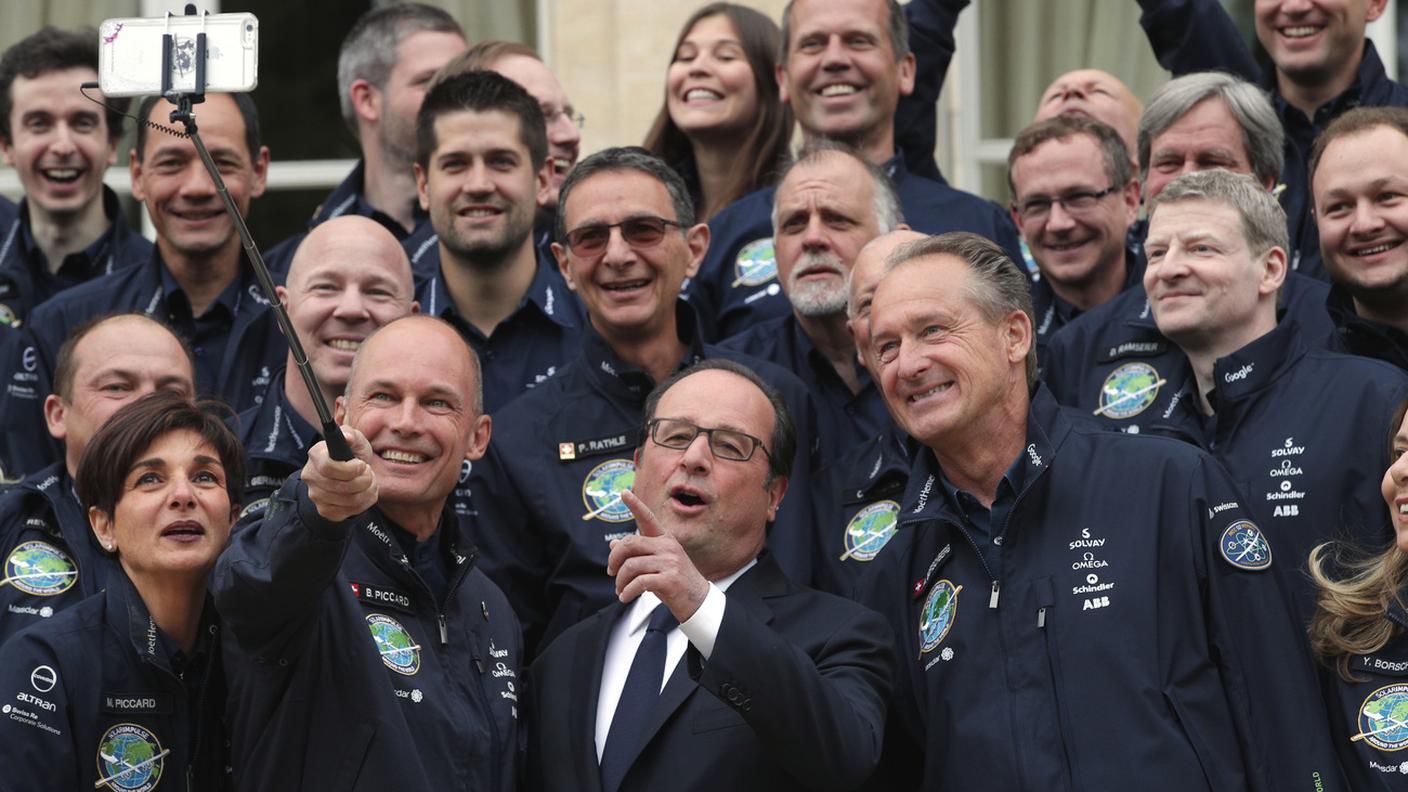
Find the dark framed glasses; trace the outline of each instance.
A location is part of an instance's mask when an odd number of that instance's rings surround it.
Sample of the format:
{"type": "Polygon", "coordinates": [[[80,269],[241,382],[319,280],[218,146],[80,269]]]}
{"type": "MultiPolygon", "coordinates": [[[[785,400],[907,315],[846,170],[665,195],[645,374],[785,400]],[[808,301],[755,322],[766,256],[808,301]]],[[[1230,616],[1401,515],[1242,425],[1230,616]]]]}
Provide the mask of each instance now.
{"type": "Polygon", "coordinates": [[[668,226],[682,228],[680,223],[653,216],[646,216],[629,219],[615,224],[596,224],[581,226],[566,233],[568,248],[576,255],[583,257],[591,257],[603,254],[609,243],[612,228],[620,228],[622,237],[626,243],[634,248],[648,248],[658,244],[663,240],[668,226]]]}
{"type": "Polygon", "coordinates": [[[761,439],[740,431],[718,428],[704,428],[680,419],[656,418],[647,423],[651,439],[658,445],[675,450],[686,450],[700,433],[706,434],[710,450],[716,458],[745,462],[750,460],[756,450],[762,450],[765,456],[771,461],[770,453],[761,439]]]}
{"type": "Polygon", "coordinates": [[[1120,189],[1120,185],[1113,185],[1103,190],[1097,191],[1079,191],[1056,197],[1035,197],[1012,205],[1023,219],[1029,222],[1044,219],[1049,215],[1053,204],[1059,204],[1068,214],[1079,214],[1093,210],[1101,200],[1120,189]]]}

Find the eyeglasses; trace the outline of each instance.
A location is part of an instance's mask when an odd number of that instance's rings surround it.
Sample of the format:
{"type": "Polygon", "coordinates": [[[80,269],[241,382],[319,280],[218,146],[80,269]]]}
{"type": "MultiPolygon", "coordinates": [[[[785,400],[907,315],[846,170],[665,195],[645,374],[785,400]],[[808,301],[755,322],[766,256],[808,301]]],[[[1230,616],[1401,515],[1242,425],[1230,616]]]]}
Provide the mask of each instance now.
{"type": "Polygon", "coordinates": [[[704,428],[680,419],[658,418],[647,423],[651,438],[657,445],[675,450],[686,450],[700,433],[707,434],[709,447],[714,456],[723,459],[745,462],[751,458],[756,450],[761,449],[770,462],[770,453],[759,438],[742,432],[719,428],[704,428]]]}
{"type": "Polygon", "coordinates": [[[585,124],[585,116],[581,113],[568,108],[557,109],[542,105],[541,109],[544,117],[545,125],[551,125],[560,117],[564,118],[578,129],[583,129],[585,124]]]}
{"type": "Polygon", "coordinates": [[[608,246],[612,229],[620,227],[623,240],[632,247],[640,249],[649,248],[659,244],[664,237],[667,225],[682,228],[680,223],[653,216],[646,216],[628,219],[619,223],[586,225],[570,231],[566,235],[568,246],[574,254],[583,257],[592,257],[602,254],[608,246]]]}
{"type": "Polygon", "coordinates": [[[1048,216],[1053,204],[1059,204],[1067,213],[1077,214],[1089,211],[1097,205],[1099,201],[1120,189],[1116,184],[1098,192],[1086,191],[1075,191],[1059,197],[1041,197],[1031,198],[1018,204],[1014,202],[1013,207],[1025,221],[1038,221],[1048,216]]]}

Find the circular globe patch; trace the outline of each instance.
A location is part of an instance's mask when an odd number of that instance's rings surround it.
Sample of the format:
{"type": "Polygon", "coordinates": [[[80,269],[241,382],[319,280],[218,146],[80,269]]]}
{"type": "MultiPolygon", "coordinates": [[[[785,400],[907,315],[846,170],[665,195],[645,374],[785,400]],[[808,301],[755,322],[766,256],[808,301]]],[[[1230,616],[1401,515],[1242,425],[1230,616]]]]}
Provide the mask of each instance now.
{"type": "Polygon", "coordinates": [[[1399,683],[1380,688],[1369,695],[1360,708],[1358,719],[1358,727],[1366,742],[1384,751],[1398,751],[1408,746],[1408,684],[1399,683]]]}
{"type": "Polygon", "coordinates": [[[391,617],[378,613],[370,613],[366,618],[376,648],[384,664],[393,671],[408,676],[416,674],[420,667],[420,648],[401,624],[391,617]]]}
{"type": "Polygon", "coordinates": [[[948,579],[941,579],[932,587],[921,611],[919,629],[921,654],[931,651],[941,643],[949,631],[956,617],[957,598],[963,586],[956,586],[948,579]]]}
{"type": "Polygon", "coordinates": [[[852,559],[859,561],[871,561],[896,533],[896,520],[899,509],[898,503],[892,500],[883,500],[868,505],[854,515],[846,525],[843,538],[845,550],[841,560],[852,559]]]}
{"type": "Polygon", "coordinates": [[[51,544],[40,541],[27,541],[17,546],[6,559],[5,576],[11,586],[28,594],[39,596],[54,596],[69,590],[77,580],[78,572],[76,564],[71,557],[51,544]]]}
{"type": "Polygon", "coordinates": [[[1103,382],[1099,396],[1099,413],[1114,419],[1124,419],[1136,416],[1153,404],[1156,399],[1160,389],[1158,372],[1151,366],[1142,362],[1133,362],[1121,366],[1112,372],[1103,382]]]}
{"type": "Polygon", "coordinates": [[[1272,560],[1271,548],[1262,533],[1255,524],[1247,520],[1240,520],[1228,526],[1221,535],[1219,541],[1219,549],[1224,559],[1237,568],[1252,571],[1259,571],[1270,567],[1272,560]]]}
{"type": "Polygon", "coordinates": [[[126,723],[113,726],[101,738],[98,748],[97,766],[101,779],[106,779],[106,787],[125,792],[146,792],[156,787],[161,780],[165,759],[161,745],[153,733],[141,725],[126,723]]]}
{"type": "Polygon", "coordinates": [[[598,519],[611,523],[620,523],[632,520],[634,516],[621,498],[621,493],[631,488],[634,483],[635,469],[632,460],[617,459],[605,462],[592,469],[585,478],[582,489],[583,502],[587,510],[582,520],[598,519]]]}
{"type": "Polygon", "coordinates": [[[777,267],[775,259],[774,241],[772,237],[756,240],[745,245],[740,249],[736,257],[734,270],[735,278],[731,286],[758,286],[777,277],[777,267]]]}

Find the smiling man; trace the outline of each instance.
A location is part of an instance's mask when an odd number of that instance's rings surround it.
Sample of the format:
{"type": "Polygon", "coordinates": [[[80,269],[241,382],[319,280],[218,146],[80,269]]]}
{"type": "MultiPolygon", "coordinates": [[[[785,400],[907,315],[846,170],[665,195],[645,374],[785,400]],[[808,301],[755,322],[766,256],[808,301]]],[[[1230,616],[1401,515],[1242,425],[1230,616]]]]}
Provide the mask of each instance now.
{"type": "MultiPolygon", "coordinates": [[[[34,377],[46,389],[60,343],[73,329],[92,317],[119,311],[139,311],[162,319],[191,344],[195,357],[195,379],[199,396],[223,399],[236,411],[255,405],[288,352],[251,267],[245,262],[240,237],[191,141],[140,124],[130,164],[134,196],[143,201],[157,231],[155,250],[145,262],[71,288],[37,308],[27,328],[32,349],[11,378],[34,377]]],[[[260,142],[258,113],[249,94],[211,94],[195,110],[201,135],[238,209],[244,214],[264,189],[270,153],[260,142]]],[[[20,470],[33,471],[52,460],[55,450],[41,440],[21,444],[20,470]]],[[[3,418],[4,430],[27,438],[33,434],[37,415],[8,407],[3,418]]],[[[150,96],[139,106],[138,117],[166,124],[174,105],[150,96]]]]}
{"type": "Polygon", "coordinates": [[[193,363],[188,348],[165,326],[144,314],[121,314],[94,320],[76,329],[59,351],[53,392],[45,398],[44,427],[63,448],[63,458],[18,482],[0,498],[0,551],[5,557],[4,577],[10,581],[0,592],[0,642],[27,625],[45,618],[103,589],[108,574],[115,569],[112,559],[101,551],[75,493],[74,476],[90,440],[119,408],[155,390],[169,390],[188,398],[194,396],[193,363]]]}
{"type": "MultiPolygon", "coordinates": [[[[509,591],[525,625],[530,651],[610,601],[611,583],[606,571],[610,540],[633,530],[634,517],[620,497],[634,477],[633,442],[650,389],[676,372],[706,357],[726,357],[751,366],[783,394],[803,427],[795,468],[802,474],[809,470],[813,415],[805,386],[783,368],[703,343],[690,305],[678,299],[683,280],[695,271],[708,245],[708,227],[697,223],[686,186],[676,172],[641,148],[610,148],[586,158],[565,181],[554,249],[563,278],[585,305],[589,319],[575,357],[550,379],[496,414],[495,438],[483,463],[475,466],[466,487],[481,525],[478,538],[498,580],[509,591]],[[529,546],[512,553],[508,541],[525,536],[529,546]]],[[[771,545],[787,573],[804,582],[809,576],[805,494],[808,482],[803,474],[772,532],[771,545]]]]}
{"type": "Polygon", "coordinates": [[[647,396],[642,425],[633,435],[634,484],[620,496],[639,529],[611,542],[607,572],[615,578],[615,601],[563,635],[534,663],[529,685],[528,788],[534,790],[600,789],[607,792],[677,788],[748,790],[839,790],[860,788],[879,760],[893,639],[878,615],[853,603],[793,585],[766,550],[768,528],[788,487],[795,434],[783,398],[747,368],[729,361],[706,360],[669,376],[647,396]]]}
{"type": "Polygon", "coordinates": [[[1116,130],[1086,116],[1063,114],[1030,126],[1018,133],[1008,157],[1008,177],[1013,196],[1011,214],[1041,273],[1032,289],[1039,352],[1053,334],[1071,320],[1139,283],[1143,262],[1125,247],[1127,233],[1138,217],[1140,183],[1130,168],[1130,156],[1116,130]]]}
{"type": "Polygon", "coordinates": [[[536,208],[550,189],[546,132],[540,103],[515,82],[493,71],[449,76],[430,89],[417,117],[417,158],[415,172],[421,207],[428,211],[438,238],[429,276],[420,283],[416,297],[425,313],[445,318],[459,329],[483,361],[486,408],[490,413],[551,376],[575,354],[582,321],[581,306],[567,289],[554,263],[539,256],[532,236],[536,208]]]}
{"type": "Polygon", "coordinates": [[[1408,244],[1408,108],[1356,108],[1335,119],[1318,140],[1310,162],[1316,214],[1324,260],[1334,281],[1327,306],[1338,331],[1336,337],[1343,351],[1381,359],[1408,371],[1408,244]]]}
{"type": "Polygon", "coordinates": [[[917,443],[895,539],[862,580],[862,601],[885,613],[900,642],[885,767],[893,789],[1185,789],[1190,786],[1271,791],[1337,772],[1322,719],[1303,716],[1321,712],[1313,667],[1283,598],[1266,539],[1247,515],[1233,480],[1208,456],[1189,446],[1075,426],[1037,382],[1030,301],[1025,275],[999,248],[970,234],[949,234],[906,245],[891,256],[871,303],[870,345],[884,396],[897,422],[917,443]]]}
{"type": "Polygon", "coordinates": [[[1282,204],[1291,223],[1292,269],[1327,281],[1330,277],[1320,262],[1317,230],[1312,213],[1308,162],[1314,138],[1337,116],[1356,106],[1408,106],[1408,87],[1390,79],[1372,41],[1366,37],[1366,25],[1382,16],[1389,0],[1256,0],[1253,9],[1256,36],[1274,68],[1265,71],[1242,39],[1237,27],[1218,0],[1139,0],[1144,10],[1141,21],[1160,63],[1178,76],[1199,71],[1231,72],[1259,85],[1273,97],[1276,114],[1285,132],[1282,204]]]}
{"type": "MultiPolygon", "coordinates": [[[[1197,386],[1194,395],[1178,404],[1171,419],[1196,430],[1178,435],[1215,455],[1252,496],[1248,510],[1274,543],[1287,570],[1300,571],[1312,547],[1343,534],[1365,547],[1378,546],[1392,537],[1376,481],[1387,461],[1377,439],[1408,391],[1408,374],[1380,361],[1313,349],[1294,321],[1277,321],[1276,295],[1286,275],[1286,238],[1281,207],[1250,178],[1215,169],[1180,177],[1162,191],[1151,210],[1144,284],[1159,331],[1182,350],[1197,386]]],[[[1288,576],[1299,617],[1307,624],[1313,611],[1314,587],[1306,575],[1288,576]]]]}
{"type": "Polygon", "coordinates": [[[343,462],[330,459],[324,443],[313,445],[304,468],[281,487],[262,514],[241,523],[212,577],[212,592],[228,627],[226,666],[230,687],[233,773],[241,790],[269,789],[341,778],[348,788],[419,790],[463,789],[508,790],[515,788],[520,652],[519,624],[502,593],[476,566],[474,544],[444,509],[464,463],[478,459],[490,438],[491,420],[483,414],[477,358],[451,326],[439,319],[414,316],[395,320],[375,332],[360,346],[336,414],[357,458],[343,462]]]}
{"type": "MultiPolygon", "coordinates": [[[[807,142],[824,138],[851,146],[867,162],[881,169],[894,183],[904,215],[914,228],[929,234],[963,229],[986,236],[1018,256],[1021,245],[1009,220],[995,204],[907,171],[904,153],[894,147],[895,116],[900,96],[910,94],[914,85],[914,56],[909,47],[909,29],[901,6],[893,0],[794,0],[784,8],[781,27],[783,44],[777,75],[782,100],[790,105],[807,142]]],[[[713,338],[728,338],[770,319],[785,316],[791,309],[779,279],[775,241],[768,221],[776,190],[771,187],[743,196],[711,219],[711,250],[687,292],[713,338]]]]}
{"type": "Polygon", "coordinates": [[[763,322],[721,345],[775,364],[795,373],[806,385],[818,409],[819,448],[823,459],[831,460],[889,428],[890,419],[867,371],[857,363],[854,340],[847,322],[846,279],[857,252],[874,237],[903,226],[897,194],[883,171],[841,145],[823,142],[811,144],[783,174],[775,193],[773,210],[774,244],[780,283],[793,309],[787,316],[763,322]]]}
{"type": "Polygon", "coordinates": [[[97,80],[98,50],[96,31],[69,32],[47,27],[14,44],[0,59],[0,148],[5,164],[15,168],[25,192],[17,217],[0,229],[0,324],[19,325],[27,319],[32,309],[63,289],[149,258],[151,244],[130,229],[114,192],[102,184],[105,172],[115,161],[127,99],[111,99],[107,110],[88,100],[78,90],[82,83],[97,80]]]}
{"type": "MultiPolygon", "coordinates": [[[[330,406],[346,388],[354,354],[368,335],[392,320],[416,311],[410,265],[396,237],[373,219],[352,215],[332,219],[316,227],[299,247],[287,275],[286,284],[276,288],[322,388],[322,396],[330,406]]],[[[239,415],[236,427],[246,454],[246,480],[242,505],[245,514],[260,509],[285,478],[305,463],[308,449],[320,439],[320,423],[311,397],[290,352],[283,371],[274,377],[261,404],[239,415]]]]}

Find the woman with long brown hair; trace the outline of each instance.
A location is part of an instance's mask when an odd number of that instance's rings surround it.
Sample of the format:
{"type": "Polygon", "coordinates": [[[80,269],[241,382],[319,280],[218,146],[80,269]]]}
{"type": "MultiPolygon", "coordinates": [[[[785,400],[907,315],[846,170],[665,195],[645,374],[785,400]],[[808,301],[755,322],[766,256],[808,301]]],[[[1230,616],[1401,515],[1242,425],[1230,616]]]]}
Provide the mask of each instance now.
{"type": "Polygon", "coordinates": [[[1380,487],[1390,513],[1395,539],[1389,547],[1376,555],[1364,555],[1362,549],[1323,544],[1311,552],[1309,570],[1320,591],[1310,630],[1311,645],[1326,666],[1323,683],[1331,725],[1342,767],[1355,790],[1383,789],[1408,790],[1408,764],[1399,752],[1408,747],[1408,423],[1405,419],[1408,401],[1397,409],[1389,434],[1389,464],[1380,487]]]}
{"type": "Polygon", "coordinates": [[[791,138],[794,123],[791,110],[780,101],[774,70],[780,47],[780,34],[776,23],[758,11],[734,3],[714,2],[699,9],[687,20],[675,45],[667,73],[665,101],[643,145],[682,174],[692,193],[700,221],[705,221],[740,196],[774,183],[791,138]]]}

